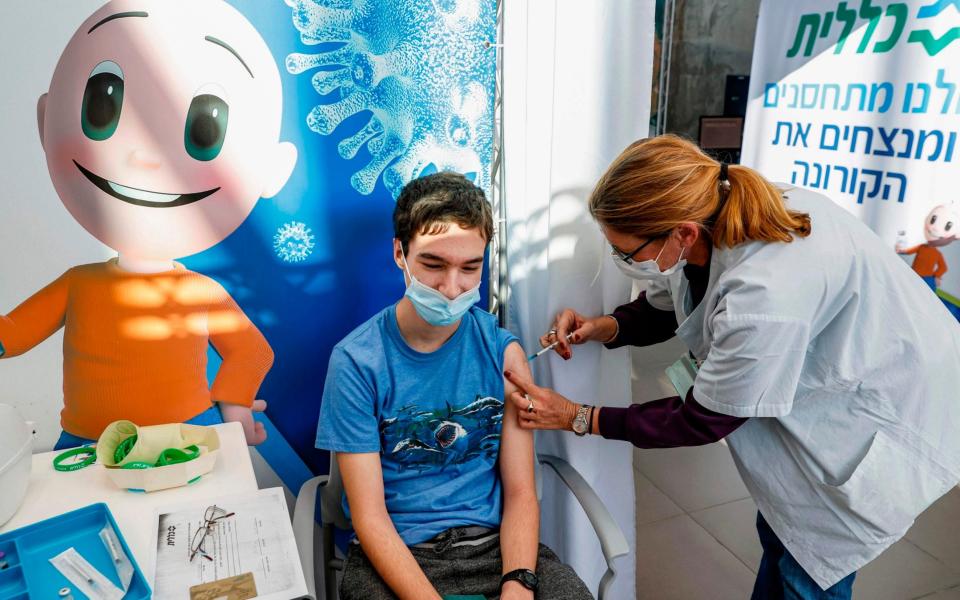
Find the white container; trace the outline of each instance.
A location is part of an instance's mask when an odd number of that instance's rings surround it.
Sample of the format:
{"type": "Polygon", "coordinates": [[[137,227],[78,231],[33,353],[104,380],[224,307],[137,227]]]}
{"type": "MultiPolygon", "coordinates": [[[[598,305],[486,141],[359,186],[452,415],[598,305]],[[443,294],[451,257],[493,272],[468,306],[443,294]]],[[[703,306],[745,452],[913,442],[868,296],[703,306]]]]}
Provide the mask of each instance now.
{"type": "Polygon", "coordinates": [[[31,470],[34,435],[32,424],[26,422],[12,406],[0,403],[0,491],[0,526],[8,521],[16,512],[23,500],[26,493],[31,470]]]}

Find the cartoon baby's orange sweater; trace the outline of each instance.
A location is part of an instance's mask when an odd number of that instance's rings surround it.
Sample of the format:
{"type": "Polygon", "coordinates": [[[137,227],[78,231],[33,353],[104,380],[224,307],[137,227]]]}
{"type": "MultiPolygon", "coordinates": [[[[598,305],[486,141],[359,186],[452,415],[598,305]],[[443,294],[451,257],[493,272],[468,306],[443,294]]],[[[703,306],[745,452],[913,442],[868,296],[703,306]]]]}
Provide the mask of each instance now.
{"type": "Polygon", "coordinates": [[[64,326],[63,377],[64,407],[60,415],[63,430],[80,437],[96,439],[112,421],[127,419],[141,426],[185,421],[211,407],[211,401],[250,406],[273,361],[273,354],[265,339],[220,284],[179,264],[171,271],[153,274],[130,273],[121,269],[115,260],[75,267],[22,303],[7,316],[0,315],[0,343],[3,359],[25,353],[64,326]],[[210,389],[206,376],[208,340],[224,360],[210,389]]]}
{"type": "Polygon", "coordinates": [[[903,252],[905,254],[917,254],[911,267],[922,277],[931,277],[929,276],[942,277],[947,271],[947,265],[941,252],[933,247],[925,244],[910,249],[903,252]]]}

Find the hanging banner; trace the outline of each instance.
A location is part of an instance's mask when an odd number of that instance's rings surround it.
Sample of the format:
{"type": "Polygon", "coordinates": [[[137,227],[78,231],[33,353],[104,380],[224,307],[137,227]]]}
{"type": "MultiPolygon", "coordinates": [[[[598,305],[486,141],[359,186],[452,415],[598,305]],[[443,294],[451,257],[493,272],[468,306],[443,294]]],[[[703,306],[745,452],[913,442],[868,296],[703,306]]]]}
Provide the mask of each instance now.
{"type": "MultiPolygon", "coordinates": [[[[61,305],[40,299],[36,313],[96,340],[108,358],[102,361],[86,352],[68,352],[67,374],[79,372],[72,364],[90,364],[98,382],[118,380],[101,374],[107,361],[144,365],[148,376],[130,377],[158,401],[129,393],[131,406],[142,407],[203,397],[192,355],[187,369],[169,369],[188,382],[189,393],[177,393],[142,353],[108,354],[120,341],[153,339],[158,346],[194,343],[202,349],[212,337],[248,318],[264,336],[275,358],[258,392],[276,429],[259,449],[265,457],[272,440],[287,439],[315,473],[326,472],[326,454],[313,448],[329,350],[354,328],[403,295],[403,276],[392,260],[394,197],[410,179],[439,169],[460,171],[488,190],[491,164],[496,46],[496,0],[143,0],[137,3],[88,0],[49,2],[8,4],[0,30],[13,79],[4,116],[5,190],[0,222],[6,250],[0,258],[0,318],[79,263],[95,263],[107,282],[116,280],[106,259],[117,256],[181,263],[220,298],[234,299],[240,308],[216,312],[164,281],[131,327],[105,326],[121,319],[113,304],[90,302],[82,320],[56,315],[61,305]],[[26,34],[40,14],[46,21],[40,34],[26,34]],[[219,319],[212,328],[200,324],[213,313],[219,319]],[[97,10],[103,12],[74,35],[97,10]]],[[[4,388],[0,399],[31,410],[52,444],[57,439],[65,389],[78,389],[57,373],[69,343],[49,343],[33,352],[29,349],[58,328],[35,317],[20,320],[28,334],[11,335],[12,320],[0,334],[4,388]]],[[[270,461],[294,492],[304,470],[296,461],[270,461]],[[296,462],[298,476],[285,477],[281,470],[296,462]]],[[[207,379],[223,370],[213,342],[207,357],[207,379]]],[[[99,424],[92,418],[72,434],[95,438],[99,424]]],[[[139,287],[125,286],[130,296],[129,307],[145,303],[139,287]]],[[[256,365],[262,365],[265,345],[258,343],[256,365]]],[[[183,353],[165,348],[156,355],[180,357],[183,353]]]]}
{"type": "Polygon", "coordinates": [[[914,268],[934,287],[946,287],[956,294],[960,291],[960,278],[954,273],[939,281],[952,252],[960,271],[960,244],[947,248],[960,230],[960,196],[956,184],[960,155],[960,6],[957,0],[912,1],[907,2],[812,0],[804,2],[765,0],[761,6],[752,68],[750,96],[744,135],[742,162],[776,181],[821,191],[874,229],[891,247],[915,253],[914,268]]]}
{"type": "Polygon", "coordinates": [[[495,0],[460,0],[453,2],[411,0],[322,2],[315,0],[230,0],[265,38],[280,69],[284,91],[282,138],[295,144],[300,157],[289,181],[277,197],[261,201],[245,223],[226,240],[205,252],[183,261],[188,267],[219,280],[264,333],[277,359],[260,390],[272,421],[314,472],[326,472],[326,455],[313,448],[328,358],[333,346],[376,312],[403,297],[403,275],[392,262],[394,198],[409,180],[440,169],[462,172],[488,191],[492,148],[496,21],[495,0]]]}

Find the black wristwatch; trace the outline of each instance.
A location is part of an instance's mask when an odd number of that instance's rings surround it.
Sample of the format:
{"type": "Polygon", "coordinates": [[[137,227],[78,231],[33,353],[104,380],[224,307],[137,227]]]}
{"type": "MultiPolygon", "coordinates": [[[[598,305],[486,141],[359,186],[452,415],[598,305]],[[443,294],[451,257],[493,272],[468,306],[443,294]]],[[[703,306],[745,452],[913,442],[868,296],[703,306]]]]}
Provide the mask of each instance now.
{"type": "Polygon", "coordinates": [[[535,592],[537,591],[539,582],[538,578],[534,572],[528,569],[519,569],[509,572],[502,576],[500,583],[501,590],[506,581],[517,581],[527,589],[535,592]]]}

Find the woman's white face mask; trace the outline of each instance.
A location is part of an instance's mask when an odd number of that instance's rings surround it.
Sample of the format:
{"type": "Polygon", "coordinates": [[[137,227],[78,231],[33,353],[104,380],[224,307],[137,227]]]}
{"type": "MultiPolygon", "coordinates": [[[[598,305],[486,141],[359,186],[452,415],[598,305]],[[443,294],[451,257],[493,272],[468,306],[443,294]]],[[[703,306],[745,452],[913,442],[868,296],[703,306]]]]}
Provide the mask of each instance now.
{"type": "Polygon", "coordinates": [[[614,261],[617,267],[627,276],[633,279],[644,281],[645,280],[656,280],[665,279],[671,276],[686,265],[687,261],[683,258],[686,248],[681,246],[678,259],[673,265],[663,270],[659,267],[659,261],[672,236],[671,235],[664,243],[660,251],[655,259],[650,259],[640,262],[632,260],[628,262],[619,257],[614,252],[614,261]]]}

